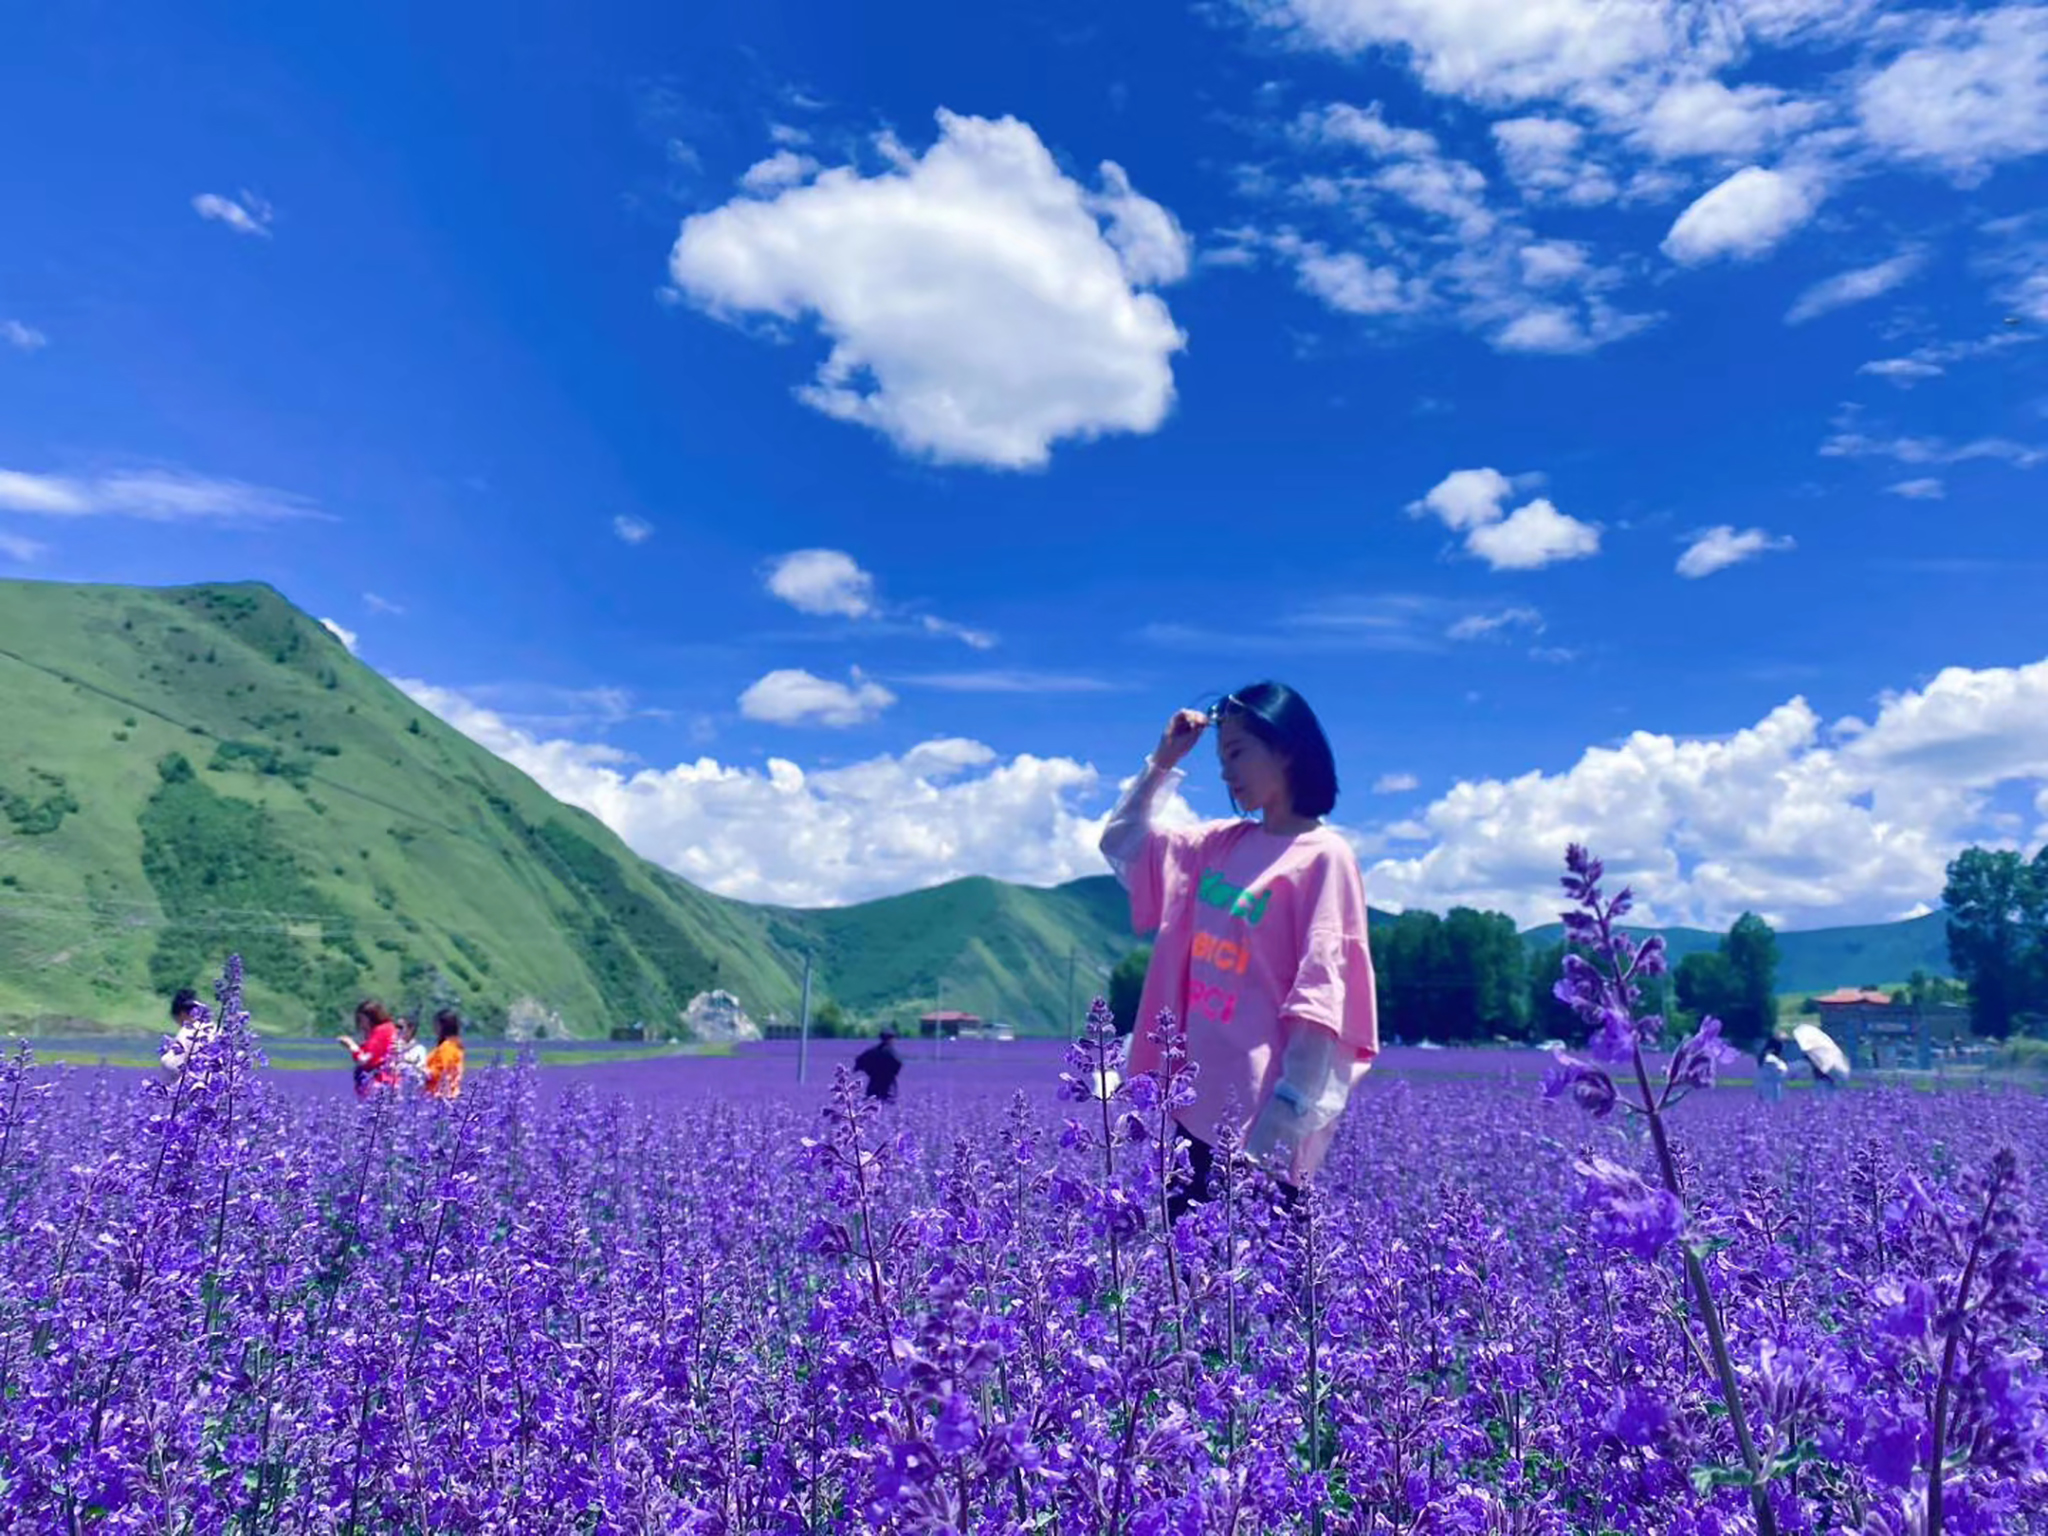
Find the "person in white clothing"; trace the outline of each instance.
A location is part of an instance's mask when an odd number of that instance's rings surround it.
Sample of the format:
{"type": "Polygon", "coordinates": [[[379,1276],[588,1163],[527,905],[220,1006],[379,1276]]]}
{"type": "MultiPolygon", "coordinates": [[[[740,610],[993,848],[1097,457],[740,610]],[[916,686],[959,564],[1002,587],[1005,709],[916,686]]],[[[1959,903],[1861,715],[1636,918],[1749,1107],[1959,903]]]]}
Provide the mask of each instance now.
{"type": "Polygon", "coordinates": [[[190,988],[178,990],[169,1009],[175,1032],[166,1038],[160,1057],[160,1064],[166,1081],[175,1082],[183,1075],[190,1057],[200,1044],[214,1037],[218,1028],[210,1012],[190,988]]]}
{"type": "Polygon", "coordinates": [[[408,1088],[417,1088],[424,1084],[426,1064],[429,1053],[428,1048],[418,1040],[418,1022],[409,1016],[398,1021],[399,1048],[396,1057],[401,1083],[408,1088]]]}

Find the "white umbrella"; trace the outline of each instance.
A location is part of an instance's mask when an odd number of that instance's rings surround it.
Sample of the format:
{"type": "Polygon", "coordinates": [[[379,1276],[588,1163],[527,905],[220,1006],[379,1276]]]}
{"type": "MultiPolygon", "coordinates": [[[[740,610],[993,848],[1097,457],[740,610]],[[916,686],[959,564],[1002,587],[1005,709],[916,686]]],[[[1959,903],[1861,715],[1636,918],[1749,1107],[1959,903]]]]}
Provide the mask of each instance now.
{"type": "Polygon", "coordinates": [[[1845,1079],[1850,1075],[1850,1065],[1842,1049],[1824,1030],[1813,1024],[1801,1023],[1794,1027],[1793,1040],[1817,1073],[1830,1078],[1845,1079]]]}

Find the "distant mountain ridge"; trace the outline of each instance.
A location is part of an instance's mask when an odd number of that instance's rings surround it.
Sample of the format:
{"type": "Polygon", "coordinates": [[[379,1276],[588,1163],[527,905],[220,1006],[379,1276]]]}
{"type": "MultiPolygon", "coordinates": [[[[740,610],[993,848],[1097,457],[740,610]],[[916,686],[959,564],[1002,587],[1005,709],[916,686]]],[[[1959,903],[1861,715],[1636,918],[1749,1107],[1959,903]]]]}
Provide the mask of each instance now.
{"type": "MultiPolygon", "coordinates": [[[[638,1019],[665,1027],[698,992],[727,989],[757,1018],[795,1015],[807,956],[815,993],[857,1018],[905,1020],[938,1004],[1062,1033],[1132,944],[1122,890],[1106,875],[1043,890],[977,877],[854,906],[800,911],[721,899],[638,857],[594,817],[556,801],[524,774],[430,715],[269,586],[233,583],[162,589],[0,581],[0,696],[9,706],[0,744],[0,1025],[92,1021],[127,1030],[157,1027],[170,989],[203,983],[231,948],[245,954],[258,1023],[277,1032],[330,1032],[357,996],[373,992],[415,1006],[437,994],[458,999],[474,1017],[501,1019],[519,1002],[568,1033],[595,1034],[638,1019]]],[[[1820,984],[1904,976],[1887,958],[1923,952],[1891,927],[1782,935],[1788,978],[1832,970],[1820,984]]]]}
{"type": "MultiPolygon", "coordinates": [[[[1947,913],[1938,911],[1887,924],[1779,931],[1777,988],[1782,992],[1816,992],[1840,986],[1889,985],[1905,981],[1917,969],[1942,978],[1954,976],[1948,954],[1946,933],[1947,913]]],[[[1689,953],[1717,950],[1724,935],[1718,932],[1686,927],[1629,930],[1638,938],[1661,931],[1674,965],[1689,953]]],[[[1534,947],[1546,948],[1562,940],[1561,924],[1549,924],[1527,931],[1523,937],[1534,947]]]]}

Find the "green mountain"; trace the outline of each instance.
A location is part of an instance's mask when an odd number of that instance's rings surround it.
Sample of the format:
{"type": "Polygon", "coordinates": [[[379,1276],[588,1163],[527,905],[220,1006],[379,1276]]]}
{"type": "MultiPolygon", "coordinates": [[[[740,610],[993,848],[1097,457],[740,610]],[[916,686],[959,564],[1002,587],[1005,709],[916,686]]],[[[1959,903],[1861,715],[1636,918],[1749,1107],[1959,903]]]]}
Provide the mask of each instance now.
{"type": "MultiPolygon", "coordinates": [[[[1916,969],[1941,978],[1954,975],[1947,950],[1945,913],[1939,911],[1888,924],[1783,931],[1777,935],[1780,957],[1776,985],[1781,992],[1818,992],[1844,986],[1889,985],[1905,981],[1916,969]]],[[[1690,953],[1717,950],[1723,936],[1719,932],[1674,926],[1663,930],[1630,930],[1640,938],[1654,931],[1663,933],[1673,965],[1690,953]]],[[[1562,925],[1550,924],[1524,934],[1532,947],[1546,948],[1562,941],[1562,925]]]]}
{"type": "Polygon", "coordinates": [[[592,816],[560,804],[524,775],[421,709],[270,588],[254,584],[158,590],[0,581],[0,691],[9,725],[0,739],[0,1024],[155,1028],[170,990],[204,983],[231,949],[245,955],[259,1024],[286,1033],[339,1029],[356,998],[375,993],[416,1006],[437,992],[458,996],[472,1016],[499,1021],[522,999],[587,1035],[633,1020],[667,1022],[699,992],[724,987],[758,1017],[796,1013],[804,953],[816,956],[818,992],[859,1017],[927,1006],[943,981],[947,1005],[1055,1029],[1072,956],[1081,981],[1129,947],[1111,881],[1041,892],[970,880],[867,907],[816,913],[751,907],[712,896],[638,858],[592,816]]]}
{"type": "MultiPolygon", "coordinates": [[[[155,589],[0,581],[0,1029],[155,1028],[175,987],[204,984],[230,950],[244,954],[260,1027],[289,1034],[338,1030],[356,998],[374,993],[413,1008],[452,995],[471,1017],[499,1023],[520,1003],[585,1036],[636,1020],[666,1024],[702,990],[731,990],[757,1018],[795,1016],[806,956],[814,966],[814,996],[861,1022],[905,1021],[938,1005],[1060,1033],[1131,945],[1122,891],[1106,876],[1043,891],[979,878],[841,909],[800,911],[735,903],[705,892],[639,858],[594,817],[556,801],[529,778],[423,710],[272,589],[254,584],[155,589]]],[[[1781,934],[1781,985],[1789,991],[1947,971],[1940,915],[1900,925],[1781,934]]],[[[1718,943],[1718,934],[1672,930],[1674,954],[1718,943]]]]}

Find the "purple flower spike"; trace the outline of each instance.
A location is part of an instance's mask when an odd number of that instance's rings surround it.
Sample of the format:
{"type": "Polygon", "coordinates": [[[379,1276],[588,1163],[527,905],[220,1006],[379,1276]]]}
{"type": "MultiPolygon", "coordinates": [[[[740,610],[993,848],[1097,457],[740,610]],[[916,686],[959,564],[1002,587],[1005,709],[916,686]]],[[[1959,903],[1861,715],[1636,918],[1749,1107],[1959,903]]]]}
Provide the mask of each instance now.
{"type": "Polygon", "coordinates": [[[1681,1044],[1667,1068],[1668,1081],[1674,1089],[1709,1089],[1715,1084],[1717,1068],[1739,1059],[1739,1053],[1721,1039],[1721,1020],[1712,1016],[1703,1018],[1697,1031],[1681,1044]]]}
{"type": "Polygon", "coordinates": [[[1618,1095],[1612,1077],[1604,1071],[1560,1052],[1553,1052],[1555,1065],[1546,1072],[1544,1080],[1544,1097],[1553,1100],[1569,1094],[1578,1105],[1596,1118],[1605,1118],[1614,1108],[1618,1095]]]}
{"type": "Polygon", "coordinates": [[[1581,1208],[1591,1213],[1594,1235],[1601,1241],[1645,1259],[1653,1258],[1668,1244],[1679,1238],[1685,1222],[1679,1200],[1668,1190],[1654,1187],[1638,1174],[1607,1159],[1596,1156],[1573,1163],[1587,1181],[1581,1197],[1581,1208]]]}

